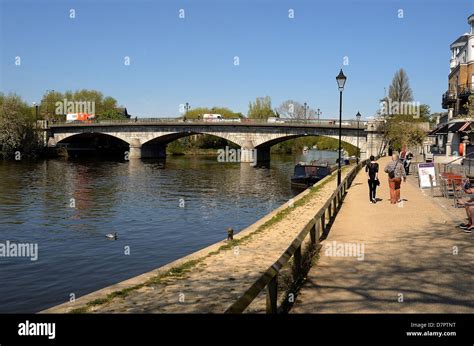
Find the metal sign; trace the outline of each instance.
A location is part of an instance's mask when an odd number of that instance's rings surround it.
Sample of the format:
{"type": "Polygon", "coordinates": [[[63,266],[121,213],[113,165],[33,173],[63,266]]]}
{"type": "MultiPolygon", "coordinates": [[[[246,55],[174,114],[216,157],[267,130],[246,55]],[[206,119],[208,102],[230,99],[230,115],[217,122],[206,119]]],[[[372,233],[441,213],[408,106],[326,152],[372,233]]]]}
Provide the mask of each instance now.
{"type": "Polygon", "coordinates": [[[436,176],[434,163],[430,162],[432,163],[419,163],[418,166],[418,172],[419,182],[420,188],[430,188],[436,186],[436,176]]]}

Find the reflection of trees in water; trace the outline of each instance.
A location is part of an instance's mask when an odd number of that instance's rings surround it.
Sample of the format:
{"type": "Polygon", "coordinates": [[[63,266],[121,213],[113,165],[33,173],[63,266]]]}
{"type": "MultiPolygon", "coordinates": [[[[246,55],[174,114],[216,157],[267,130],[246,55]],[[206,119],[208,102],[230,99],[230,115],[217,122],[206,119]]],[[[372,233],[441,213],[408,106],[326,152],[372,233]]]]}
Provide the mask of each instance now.
{"type": "Polygon", "coordinates": [[[91,220],[98,225],[114,218],[118,212],[126,213],[128,208],[148,208],[152,203],[154,208],[177,206],[182,197],[188,207],[190,201],[210,217],[218,217],[217,213],[223,208],[235,208],[237,218],[240,208],[247,209],[271,210],[291,197],[289,180],[292,170],[293,161],[290,157],[281,158],[275,157],[269,169],[253,167],[249,164],[231,163],[220,163],[213,157],[186,156],[184,157],[169,157],[166,163],[156,160],[132,160],[128,162],[120,162],[93,160],[45,160],[31,164],[25,163],[7,163],[0,165],[0,171],[5,178],[0,181],[0,204],[19,206],[8,211],[12,219],[20,220],[22,214],[30,216],[35,213],[42,213],[40,219],[60,225],[68,219],[91,220]],[[35,210],[24,211],[29,206],[35,210]]]}
{"type": "Polygon", "coordinates": [[[27,221],[27,216],[21,217],[24,212],[25,205],[31,208],[38,202],[34,193],[38,186],[43,186],[42,176],[36,173],[39,169],[40,164],[25,161],[19,162],[1,161],[0,164],[0,194],[0,216],[4,217],[7,222],[19,223],[27,221]]]}
{"type": "Polygon", "coordinates": [[[69,161],[51,160],[48,163],[48,168],[46,172],[46,180],[50,182],[55,181],[54,185],[56,189],[53,193],[57,196],[45,196],[44,200],[47,206],[55,208],[64,208],[64,212],[73,219],[98,218],[103,218],[112,217],[114,212],[116,200],[116,194],[121,189],[116,179],[119,168],[124,163],[112,162],[104,162],[92,160],[69,161]],[[51,197],[61,201],[59,206],[50,204],[51,197]]]}

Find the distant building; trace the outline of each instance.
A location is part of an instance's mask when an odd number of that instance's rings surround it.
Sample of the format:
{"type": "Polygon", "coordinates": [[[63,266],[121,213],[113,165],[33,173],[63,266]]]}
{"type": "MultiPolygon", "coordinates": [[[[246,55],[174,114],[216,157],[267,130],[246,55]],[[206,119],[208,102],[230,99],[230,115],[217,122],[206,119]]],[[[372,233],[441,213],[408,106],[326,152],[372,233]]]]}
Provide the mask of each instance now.
{"type": "Polygon", "coordinates": [[[439,118],[438,123],[438,127],[429,134],[435,144],[432,148],[433,153],[442,154],[449,157],[465,155],[470,148],[462,149],[463,138],[469,137],[472,143],[471,130],[471,121],[474,120],[468,116],[474,112],[474,13],[468,17],[468,23],[470,26],[470,32],[466,33],[455,40],[450,46],[451,51],[450,66],[450,72],[448,78],[448,89],[442,96],[442,107],[447,110],[447,114],[439,118]]]}
{"type": "Polygon", "coordinates": [[[450,71],[448,81],[448,90],[443,94],[442,101],[443,108],[448,110],[448,116],[449,120],[458,117],[467,115],[467,110],[464,106],[468,101],[470,96],[474,95],[474,14],[468,17],[468,22],[470,26],[470,32],[461,36],[450,45],[451,52],[450,67],[450,71]]]}

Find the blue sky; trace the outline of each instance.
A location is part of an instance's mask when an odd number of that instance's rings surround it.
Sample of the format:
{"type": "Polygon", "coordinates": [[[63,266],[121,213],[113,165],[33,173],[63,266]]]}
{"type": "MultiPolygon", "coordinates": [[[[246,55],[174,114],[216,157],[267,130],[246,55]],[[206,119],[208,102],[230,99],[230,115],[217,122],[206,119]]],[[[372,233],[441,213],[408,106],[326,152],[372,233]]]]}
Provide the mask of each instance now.
{"type": "Polygon", "coordinates": [[[225,106],[246,115],[249,101],[258,96],[271,96],[274,108],[287,99],[293,99],[321,109],[323,118],[335,118],[338,114],[338,92],[335,78],[341,66],[348,78],[344,94],[344,118],[352,118],[359,110],[365,118],[374,114],[396,70],[402,67],[407,71],[416,101],[430,105],[432,111],[441,111],[441,95],[447,88],[450,55],[449,44],[468,30],[467,17],[474,12],[474,2],[470,0],[350,0],[290,1],[253,0],[128,1],[82,0],[71,1],[31,0],[1,0],[0,46],[0,90],[5,93],[16,92],[29,102],[39,101],[47,89],[62,91],[86,88],[95,89],[114,97],[134,115],[141,117],[160,117],[177,116],[180,103],[189,102],[191,106],[225,106]],[[179,9],[185,9],[185,19],[179,19],[179,9]],[[15,66],[15,56],[21,56],[21,66],[15,66]],[[294,19],[288,18],[288,9],[294,9],[294,19]],[[349,65],[342,67],[344,56],[349,57],[349,65]],[[125,56],[130,57],[130,66],[123,65],[125,56]],[[234,66],[234,56],[239,56],[240,65],[234,66]],[[75,10],[76,18],[70,19],[70,8],[75,10]],[[398,17],[398,9],[403,9],[403,18],[398,17]]]}

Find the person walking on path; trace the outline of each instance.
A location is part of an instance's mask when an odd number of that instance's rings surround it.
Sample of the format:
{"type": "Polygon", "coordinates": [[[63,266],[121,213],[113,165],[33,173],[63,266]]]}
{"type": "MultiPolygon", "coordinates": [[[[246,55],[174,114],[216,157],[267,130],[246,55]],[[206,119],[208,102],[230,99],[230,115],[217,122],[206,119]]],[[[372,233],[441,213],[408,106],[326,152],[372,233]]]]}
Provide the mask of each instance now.
{"type": "Polygon", "coordinates": [[[406,158],[404,162],[404,166],[406,173],[406,175],[409,175],[409,171],[411,163],[411,159],[412,160],[414,156],[412,152],[411,151],[407,151],[406,158]]]}
{"type": "Polygon", "coordinates": [[[389,180],[390,194],[390,198],[391,204],[395,204],[401,202],[400,196],[401,180],[406,181],[406,172],[403,164],[400,160],[398,153],[394,153],[392,156],[392,162],[388,163],[384,170],[388,174],[389,180]]]}
{"type": "Polygon", "coordinates": [[[371,203],[376,203],[376,189],[377,187],[380,183],[378,179],[378,175],[379,167],[378,163],[375,160],[374,155],[370,156],[370,163],[367,164],[365,169],[367,174],[368,179],[369,191],[369,199],[371,203]]]}

